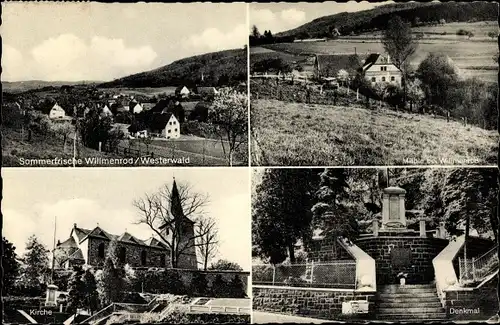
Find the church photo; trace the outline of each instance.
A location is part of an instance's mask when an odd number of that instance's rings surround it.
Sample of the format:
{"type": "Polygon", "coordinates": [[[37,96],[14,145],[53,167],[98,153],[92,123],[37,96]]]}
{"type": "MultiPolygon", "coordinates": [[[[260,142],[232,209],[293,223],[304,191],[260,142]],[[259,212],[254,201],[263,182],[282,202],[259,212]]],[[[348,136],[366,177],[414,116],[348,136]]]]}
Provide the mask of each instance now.
{"type": "Polygon", "coordinates": [[[8,323],[117,324],[122,323],[206,323],[249,323],[251,303],[250,282],[251,251],[250,242],[250,185],[247,171],[236,169],[145,169],[133,171],[124,169],[87,169],[71,170],[55,169],[11,170],[3,172],[4,181],[8,186],[4,193],[5,203],[2,211],[6,221],[2,240],[5,253],[2,263],[5,267],[3,294],[5,301],[4,321],[8,323]],[[19,185],[28,178],[34,183],[28,188],[19,185]],[[226,179],[227,188],[218,186],[223,174],[226,179]]]}

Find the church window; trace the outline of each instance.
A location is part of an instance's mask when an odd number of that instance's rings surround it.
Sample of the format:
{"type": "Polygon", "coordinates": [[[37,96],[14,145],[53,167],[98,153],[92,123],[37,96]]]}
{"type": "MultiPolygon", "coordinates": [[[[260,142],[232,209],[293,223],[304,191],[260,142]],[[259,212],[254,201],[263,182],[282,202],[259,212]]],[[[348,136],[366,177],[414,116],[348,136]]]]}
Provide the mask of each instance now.
{"type": "Polygon", "coordinates": [[[144,249],[141,253],[141,264],[142,266],[146,266],[147,262],[147,253],[144,249]]]}
{"type": "Polygon", "coordinates": [[[118,255],[119,260],[121,263],[125,263],[126,261],[126,248],[124,247],[120,247],[118,255]]]}
{"type": "Polygon", "coordinates": [[[104,243],[100,243],[98,246],[98,257],[100,258],[104,258],[105,256],[105,247],[104,243]]]}

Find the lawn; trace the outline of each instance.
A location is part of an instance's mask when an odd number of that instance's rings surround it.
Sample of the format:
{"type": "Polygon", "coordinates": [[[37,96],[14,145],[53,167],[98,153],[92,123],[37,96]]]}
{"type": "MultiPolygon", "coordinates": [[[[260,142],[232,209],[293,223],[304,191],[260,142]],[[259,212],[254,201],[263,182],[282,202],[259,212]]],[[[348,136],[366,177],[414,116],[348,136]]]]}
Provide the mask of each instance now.
{"type": "Polygon", "coordinates": [[[384,165],[476,165],[496,164],[498,136],[495,131],[489,131],[473,126],[465,126],[455,121],[447,122],[443,119],[422,115],[392,111],[384,108],[366,109],[358,105],[340,106],[283,102],[277,100],[264,99],[252,101],[251,116],[254,129],[252,148],[252,164],[257,165],[321,166],[384,165]]]}

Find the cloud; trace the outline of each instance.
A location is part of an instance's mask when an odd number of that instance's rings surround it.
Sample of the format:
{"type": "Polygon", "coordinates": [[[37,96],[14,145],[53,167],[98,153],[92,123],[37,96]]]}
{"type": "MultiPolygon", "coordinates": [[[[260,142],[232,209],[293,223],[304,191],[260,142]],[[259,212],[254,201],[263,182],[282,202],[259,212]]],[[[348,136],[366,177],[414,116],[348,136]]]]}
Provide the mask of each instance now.
{"type": "Polygon", "coordinates": [[[7,44],[3,44],[1,64],[3,69],[2,76],[2,80],[10,80],[15,79],[17,75],[21,74],[24,75],[28,72],[24,64],[24,59],[22,53],[15,48],[7,44]]]}
{"type": "Polygon", "coordinates": [[[34,47],[28,55],[23,57],[13,46],[9,50],[9,55],[4,64],[4,80],[21,80],[38,79],[52,81],[107,80],[142,71],[151,68],[151,65],[158,55],[150,46],[131,47],[126,45],[123,39],[117,39],[95,36],[88,42],[72,34],[61,34],[61,35],[47,39],[34,47]],[[20,64],[25,69],[19,69],[20,64]]]}
{"type": "Polygon", "coordinates": [[[218,51],[238,48],[242,48],[247,42],[247,28],[246,24],[239,24],[230,31],[224,32],[216,28],[208,28],[198,34],[194,34],[183,40],[183,47],[194,50],[199,53],[218,51]]]}
{"type": "Polygon", "coordinates": [[[305,20],[305,12],[292,8],[291,9],[283,10],[280,15],[283,20],[294,24],[302,22],[305,20]]]}
{"type": "Polygon", "coordinates": [[[289,9],[286,9],[279,12],[274,12],[269,9],[251,9],[249,14],[250,18],[250,26],[256,25],[263,34],[263,30],[270,30],[274,33],[280,32],[292,28],[297,27],[298,25],[306,20],[306,12],[293,8],[289,9]]]}

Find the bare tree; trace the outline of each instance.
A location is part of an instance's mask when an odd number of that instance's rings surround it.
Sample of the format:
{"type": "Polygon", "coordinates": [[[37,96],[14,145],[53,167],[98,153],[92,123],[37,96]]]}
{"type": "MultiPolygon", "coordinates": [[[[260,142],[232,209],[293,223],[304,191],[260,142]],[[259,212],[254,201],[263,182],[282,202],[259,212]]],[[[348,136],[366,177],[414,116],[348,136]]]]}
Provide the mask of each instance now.
{"type": "Polygon", "coordinates": [[[198,221],[195,230],[195,235],[199,236],[198,239],[198,244],[197,248],[202,261],[198,263],[203,264],[203,269],[207,271],[208,264],[216,255],[219,241],[218,240],[218,231],[215,220],[210,217],[206,217],[198,221]]]}
{"type": "Polygon", "coordinates": [[[156,192],[151,194],[147,194],[133,202],[139,213],[139,218],[136,224],[145,224],[166,244],[171,253],[171,265],[173,268],[177,267],[179,259],[183,254],[195,252],[197,247],[201,245],[199,239],[206,235],[209,229],[205,229],[196,233],[194,231],[186,231],[186,225],[191,223],[195,229],[197,224],[203,220],[204,208],[209,203],[209,198],[207,194],[200,193],[195,191],[189,183],[182,183],[177,186],[175,180],[171,189],[167,183],[156,192]],[[180,214],[178,210],[182,210],[180,214]]]}

